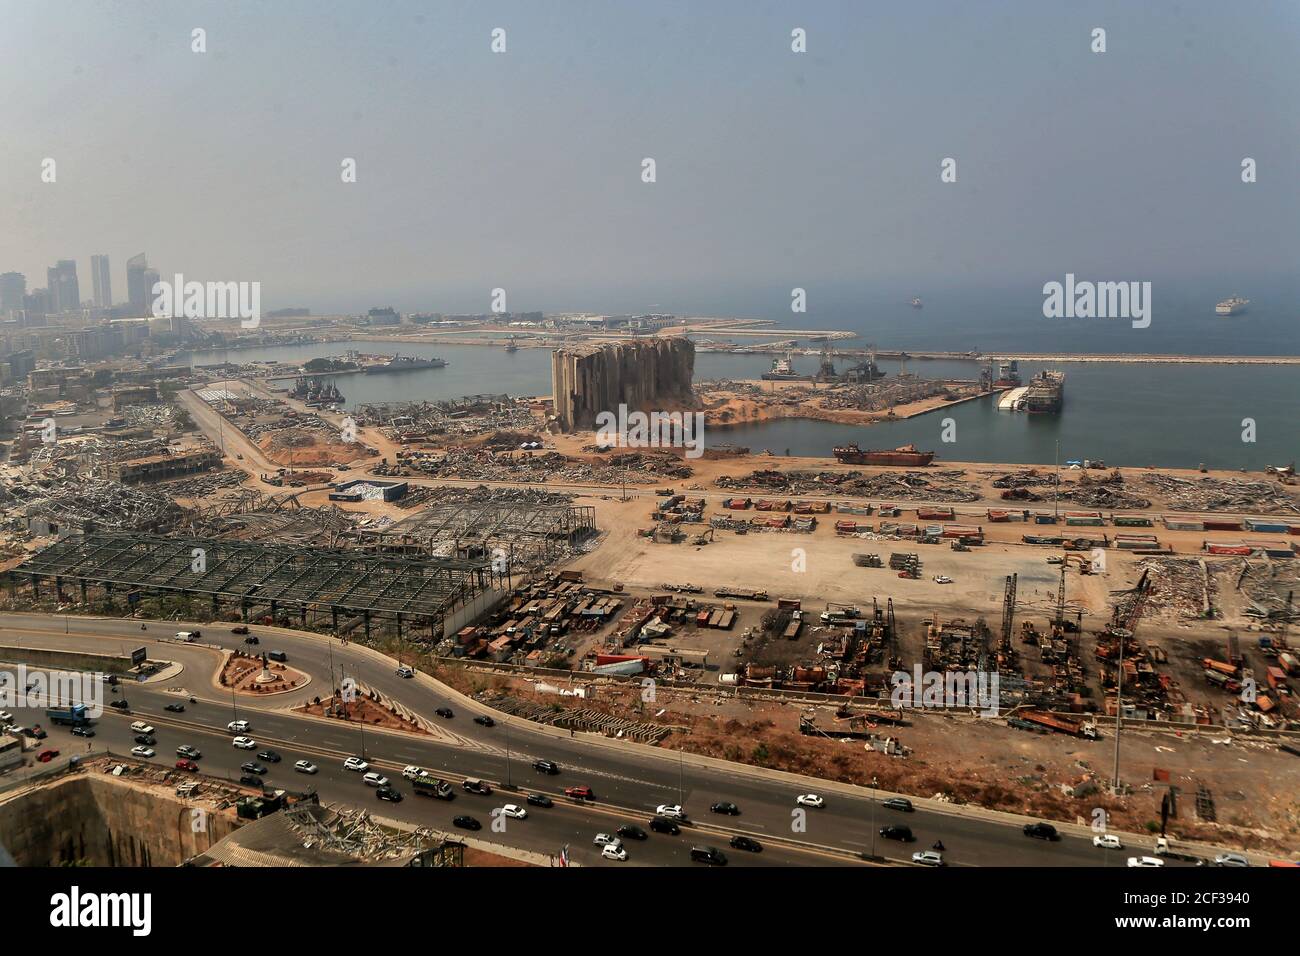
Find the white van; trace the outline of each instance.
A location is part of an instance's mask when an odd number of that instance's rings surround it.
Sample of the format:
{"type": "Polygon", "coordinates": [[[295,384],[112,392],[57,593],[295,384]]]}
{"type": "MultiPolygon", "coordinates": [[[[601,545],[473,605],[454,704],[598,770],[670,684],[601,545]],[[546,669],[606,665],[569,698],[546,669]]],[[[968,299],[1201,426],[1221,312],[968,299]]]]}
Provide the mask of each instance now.
{"type": "Polygon", "coordinates": [[[196,639],[197,635],[195,632],[183,631],[177,631],[174,639],[185,642],[190,642],[196,639]]]}

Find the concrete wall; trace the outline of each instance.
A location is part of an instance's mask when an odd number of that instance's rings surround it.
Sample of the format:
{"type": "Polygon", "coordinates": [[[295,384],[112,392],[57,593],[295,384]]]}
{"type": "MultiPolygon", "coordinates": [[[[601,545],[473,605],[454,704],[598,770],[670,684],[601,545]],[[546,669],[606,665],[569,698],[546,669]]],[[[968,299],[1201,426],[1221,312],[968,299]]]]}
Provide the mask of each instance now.
{"type": "Polygon", "coordinates": [[[564,431],[573,431],[594,428],[597,413],[607,411],[617,414],[620,405],[626,405],[630,411],[676,411],[693,405],[692,386],[695,344],[683,337],[666,337],[554,351],[552,355],[552,387],[557,421],[564,431]]]}
{"type": "Polygon", "coordinates": [[[56,866],[74,864],[97,866],[175,866],[200,853],[235,829],[233,811],[207,812],[205,832],[192,832],[190,807],[166,790],[146,787],[100,773],[86,771],[69,775],[43,787],[18,791],[0,801],[0,841],[19,866],[56,866]]]}
{"type": "Polygon", "coordinates": [[[53,670],[76,671],[126,675],[132,666],[129,656],[103,655],[84,652],[70,652],[28,647],[0,646],[0,662],[25,664],[31,667],[53,670]]]}

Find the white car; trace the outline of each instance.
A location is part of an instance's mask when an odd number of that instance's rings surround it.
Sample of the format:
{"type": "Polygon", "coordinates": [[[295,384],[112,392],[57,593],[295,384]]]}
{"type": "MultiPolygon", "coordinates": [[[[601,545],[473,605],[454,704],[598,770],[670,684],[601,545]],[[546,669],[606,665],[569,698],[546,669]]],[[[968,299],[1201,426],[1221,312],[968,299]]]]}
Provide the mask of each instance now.
{"type": "Polygon", "coordinates": [[[134,756],[142,758],[151,758],[155,756],[155,751],[147,746],[140,745],[132,748],[131,752],[134,756]]]}
{"type": "Polygon", "coordinates": [[[498,812],[503,816],[514,819],[525,819],[527,816],[527,811],[518,805],[508,804],[500,808],[498,812]]]}
{"type": "Polygon", "coordinates": [[[255,749],[257,745],[254,739],[246,736],[236,736],[232,741],[233,746],[240,749],[251,750],[255,749]]]}
{"type": "Polygon", "coordinates": [[[1095,835],[1092,841],[1094,846],[1099,847],[1118,850],[1123,849],[1123,845],[1118,837],[1112,834],[1095,835]]]}
{"type": "Polygon", "coordinates": [[[658,805],[655,811],[656,815],[679,821],[684,820],[685,816],[683,809],[680,805],[658,805]]]}
{"type": "Polygon", "coordinates": [[[356,772],[363,772],[367,771],[369,766],[367,762],[358,757],[351,756],[346,758],[343,764],[344,769],[356,772]]]}
{"type": "Polygon", "coordinates": [[[318,767],[306,759],[297,761],[294,765],[294,769],[299,772],[307,774],[316,774],[318,771],[318,767]]]}
{"type": "Polygon", "coordinates": [[[912,855],[912,862],[919,865],[932,866],[940,866],[944,865],[941,853],[933,850],[915,852],[912,855]]]}
{"type": "Polygon", "coordinates": [[[369,772],[364,775],[363,782],[367,785],[375,787],[383,787],[388,786],[389,782],[387,778],[381,774],[376,772],[369,772]]]}
{"type": "Polygon", "coordinates": [[[805,806],[816,808],[824,808],[825,802],[821,796],[815,794],[804,794],[796,797],[796,805],[805,806]]]}
{"type": "Polygon", "coordinates": [[[621,862],[626,860],[628,855],[626,849],[620,845],[612,844],[607,844],[602,848],[601,853],[602,858],[615,860],[621,862]]]}
{"type": "Polygon", "coordinates": [[[397,668],[396,671],[397,676],[404,678],[412,678],[415,673],[414,669],[407,665],[402,665],[397,668]]]}
{"type": "Polygon", "coordinates": [[[227,724],[227,730],[231,733],[245,733],[251,729],[250,723],[246,720],[233,720],[227,724]]]}
{"type": "Polygon", "coordinates": [[[603,832],[597,834],[593,840],[593,844],[603,846],[611,846],[622,847],[622,841],[617,837],[603,832]]]}
{"type": "Polygon", "coordinates": [[[151,735],[155,733],[155,728],[148,724],[142,721],[136,721],[131,724],[130,728],[134,733],[141,734],[151,735]]]}
{"type": "Polygon", "coordinates": [[[7,725],[13,723],[14,719],[12,714],[6,711],[0,710],[0,725],[7,725]]]}
{"type": "Polygon", "coordinates": [[[933,579],[935,583],[939,584],[943,584],[952,583],[953,579],[945,575],[936,575],[933,579]]]}
{"type": "Polygon", "coordinates": [[[427,771],[420,767],[415,765],[408,765],[402,770],[402,775],[405,779],[412,780],[423,778],[430,776],[427,771]]]}
{"type": "Polygon", "coordinates": [[[1156,857],[1144,856],[1140,857],[1131,857],[1127,859],[1127,867],[1164,867],[1164,861],[1156,857]]]}
{"type": "Polygon", "coordinates": [[[1249,860],[1241,854],[1231,853],[1217,854],[1214,859],[1214,865],[1224,867],[1250,867],[1249,860]]]}

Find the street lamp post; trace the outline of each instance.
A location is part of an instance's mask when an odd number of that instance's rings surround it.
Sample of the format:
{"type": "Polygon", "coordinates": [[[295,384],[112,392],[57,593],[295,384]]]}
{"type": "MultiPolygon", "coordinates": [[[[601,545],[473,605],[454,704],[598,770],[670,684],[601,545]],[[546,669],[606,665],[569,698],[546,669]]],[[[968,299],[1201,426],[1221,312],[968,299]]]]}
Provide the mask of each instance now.
{"type": "Polygon", "coordinates": [[[876,800],[877,777],[873,775],[871,782],[871,857],[874,859],[876,855],[876,818],[875,814],[876,800]]]}

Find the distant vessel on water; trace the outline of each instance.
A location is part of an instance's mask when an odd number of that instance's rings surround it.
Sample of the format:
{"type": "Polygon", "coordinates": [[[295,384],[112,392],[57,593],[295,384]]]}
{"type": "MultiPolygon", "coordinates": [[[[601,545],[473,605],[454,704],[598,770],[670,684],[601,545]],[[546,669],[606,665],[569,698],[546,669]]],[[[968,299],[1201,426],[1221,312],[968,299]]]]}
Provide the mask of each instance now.
{"type": "Polygon", "coordinates": [[[1063,403],[1063,391],[1065,375],[1062,371],[1046,370],[1034,376],[1028,385],[1021,401],[1023,409],[1032,414],[1056,413],[1061,410],[1063,403]]]}
{"type": "Polygon", "coordinates": [[[394,355],[391,359],[383,363],[365,366],[363,370],[366,374],[385,372],[418,370],[416,369],[444,368],[448,363],[440,358],[422,358],[411,356],[394,355]]]}
{"type": "Polygon", "coordinates": [[[1239,314],[1245,312],[1249,304],[1250,300],[1246,298],[1238,296],[1233,296],[1216,304],[1216,314],[1220,316],[1230,316],[1239,314]]]}
{"type": "Polygon", "coordinates": [[[889,450],[862,450],[855,444],[834,447],[833,452],[836,458],[842,463],[849,464],[918,467],[929,465],[935,456],[934,452],[920,452],[912,443],[889,450]]]}
{"type": "Polygon", "coordinates": [[[916,309],[919,309],[923,307],[922,300],[918,297],[913,297],[911,301],[911,306],[916,309]]]}
{"type": "Polygon", "coordinates": [[[507,339],[505,351],[508,353],[514,353],[518,351],[518,346],[513,335],[507,339]]]}
{"type": "Polygon", "coordinates": [[[791,355],[788,351],[784,357],[773,359],[770,371],[761,375],[761,379],[767,381],[810,381],[812,377],[798,374],[794,368],[791,355]]]}
{"type": "Polygon", "coordinates": [[[992,384],[997,388],[1013,388],[1021,385],[1017,360],[1008,360],[1000,363],[998,377],[992,384]]]}

